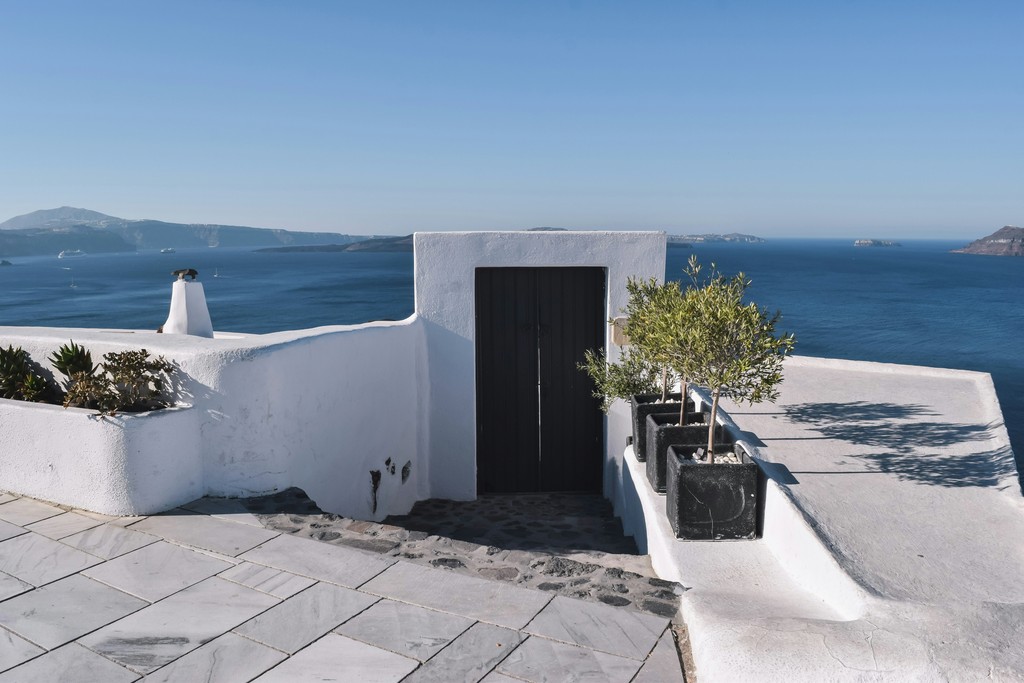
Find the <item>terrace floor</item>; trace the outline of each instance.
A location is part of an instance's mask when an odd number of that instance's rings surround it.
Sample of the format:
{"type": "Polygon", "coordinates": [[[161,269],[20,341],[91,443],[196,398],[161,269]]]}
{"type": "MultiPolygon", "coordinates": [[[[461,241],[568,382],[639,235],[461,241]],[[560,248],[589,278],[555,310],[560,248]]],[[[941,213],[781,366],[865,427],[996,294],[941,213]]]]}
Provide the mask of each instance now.
{"type": "Polygon", "coordinates": [[[0,681],[215,681],[472,681],[494,682],[572,680],[664,683],[683,680],[669,617],[478,577],[341,545],[310,540],[267,528],[238,502],[209,498],[155,517],[116,518],[61,508],[31,499],[0,493],[0,681]]]}

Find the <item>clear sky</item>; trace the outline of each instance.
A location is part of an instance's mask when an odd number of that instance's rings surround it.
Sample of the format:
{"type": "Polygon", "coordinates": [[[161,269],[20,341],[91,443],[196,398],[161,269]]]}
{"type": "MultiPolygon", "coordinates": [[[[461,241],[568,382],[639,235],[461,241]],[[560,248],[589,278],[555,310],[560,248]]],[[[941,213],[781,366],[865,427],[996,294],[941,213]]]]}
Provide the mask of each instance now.
{"type": "Polygon", "coordinates": [[[124,217],[359,233],[403,234],[417,230],[517,229],[539,226],[612,229],[663,229],[672,233],[741,231],[767,236],[905,237],[979,238],[1006,224],[1024,225],[1024,2],[1020,0],[747,0],[680,0],[672,2],[299,1],[0,2],[0,219],[66,204],[124,217]]]}

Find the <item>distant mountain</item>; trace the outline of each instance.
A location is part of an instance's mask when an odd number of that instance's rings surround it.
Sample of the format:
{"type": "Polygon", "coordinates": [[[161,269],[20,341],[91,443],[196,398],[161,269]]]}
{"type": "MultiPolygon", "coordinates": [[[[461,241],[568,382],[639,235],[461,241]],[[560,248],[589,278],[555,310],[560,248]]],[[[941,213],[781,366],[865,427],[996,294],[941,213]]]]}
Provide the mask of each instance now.
{"type": "Polygon", "coordinates": [[[737,233],[732,233],[728,234],[705,234],[683,235],[669,235],[668,240],[669,244],[691,243],[717,243],[721,242],[742,243],[763,243],[767,240],[756,236],[737,233]]]}
{"type": "Polygon", "coordinates": [[[259,252],[285,253],[308,252],[337,252],[341,251],[350,252],[413,252],[413,235],[390,237],[377,237],[347,244],[311,245],[273,247],[258,249],[259,252]]]}
{"type": "Polygon", "coordinates": [[[1005,226],[992,234],[975,241],[963,248],[951,251],[955,253],[1008,256],[1024,256],[1024,228],[1013,226],[1005,226]]]}
{"type": "Polygon", "coordinates": [[[854,241],[854,246],[859,247],[898,247],[903,246],[898,242],[889,240],[869,239],[858,239],[854,241]]]}
{"type": "Polygon", "coordinates": [[[346,244],[362,240],[366,237],[335,233],[319,233],[212,224],[179,224],[147,219],[139,220],[122,219],[86,209],[62,207],[56,209],[37,211],[0,223],[0,256],[56,254],[64,249],[78,249],[87,253],[101,253],[170,248],[211,247],[261,247],[283,245],[346,244]]]}

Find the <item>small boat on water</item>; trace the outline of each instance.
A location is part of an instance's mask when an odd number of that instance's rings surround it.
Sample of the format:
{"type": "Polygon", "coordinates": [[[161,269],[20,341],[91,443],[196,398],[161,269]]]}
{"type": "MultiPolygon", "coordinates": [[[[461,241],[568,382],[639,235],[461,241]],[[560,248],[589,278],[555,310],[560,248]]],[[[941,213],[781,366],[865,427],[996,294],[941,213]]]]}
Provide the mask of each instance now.
{"type": "Polygon", "coordinates": [[[176,253],[176,250],[173,248],[162,248],[159,253],[166,254],[171,254],[176,253]]]}
{"type": "Polygon", "coordinates": [[[70,249],[68,250],[63,250],[58,254],[58,258],[62,259],[66,258],[70,258],[86,256],[86,253],[80,250],[76,249],[70,249]]]}

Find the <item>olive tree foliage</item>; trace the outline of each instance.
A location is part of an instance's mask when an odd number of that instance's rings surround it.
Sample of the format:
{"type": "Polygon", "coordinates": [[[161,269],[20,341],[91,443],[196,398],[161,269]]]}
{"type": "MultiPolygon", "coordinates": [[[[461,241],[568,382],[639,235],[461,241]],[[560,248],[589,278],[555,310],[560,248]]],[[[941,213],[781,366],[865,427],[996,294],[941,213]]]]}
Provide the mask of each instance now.
{"type": "Polygon", "coordinates": [[[579,368],[587,373],[595,384],[594,397],[601,399],[601,410],[607,413],[615,399],[628,399],[635,394],[652,393],[658,390],[660,372],[643,355],[628,347],[621,352],[618,362],[608,362],[603,350],[585,352],[585,362],[578,364],[579,368]]]}
{"type": "Polygon", "coordinates": [[[778,387],[782,381],[782,364],[786,356],[791,353],[796,341],[793,334],[775,332],[781,315],[778,311],[771,315],[757,304],[744,302],[744,295],[750,283],[742,273],[727,278],[716,271],[712,263],[710,275],[702,278],[696,258],[691,256],[687,271],[693,283],[687,292],[686,313],[689,317],[687,327],[683,369],[691,381],[708,388],[712,401],[707,449],[709,464],[714,462],[714,429],[720,400],[723,396],[752,405],[766,400],[773,401],[778,398],[778,387]]]}
{"type": "MultiPolygon", "coordinates": [[[[674,351],[674,312],[683,297],[678,281],[659,284],[655,278],[646,279],[630,278],[627,282],[628,301],[624,312],[627,318],[623,331],[630,341],[632,352],[643,358],[661,374],[661,402],[667,402],[670,384],[674,383],[675,375],[672,362],[674,351]]],[[[685,408],[686,387],[685,382],[681,388],[685,408]]]]}

